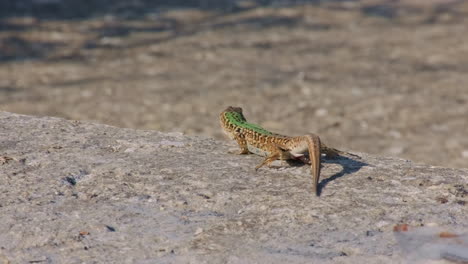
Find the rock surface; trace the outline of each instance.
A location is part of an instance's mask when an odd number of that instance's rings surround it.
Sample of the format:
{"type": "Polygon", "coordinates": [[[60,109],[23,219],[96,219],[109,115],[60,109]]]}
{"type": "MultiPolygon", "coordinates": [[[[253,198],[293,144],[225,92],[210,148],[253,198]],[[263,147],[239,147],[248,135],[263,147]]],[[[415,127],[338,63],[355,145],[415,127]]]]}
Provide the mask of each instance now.
{"type": "Polygon", "coordinates": [[[468,170],[436,167],[417,164],[407,160],[371,156],[360,152],[361,159],[345,158],[323,159],[320,197],[313,196],[310,189],[311,180],[308,166],[282,166],[278,168],[266,168],[255,172],[253,168],[261,161],[261,157],[227,154],[228,150],[235,147],[234,143],[199,137],[187,137],[182,134],[117,128],[111,126],[47,117],[40,118],[0,112],[0,248],[0,263],[274,263],[357,263],[364,260],[368,263],[398,263],[404,260],[392,231],[395,224],[406,223],[413,226],[430,224],[460,230],[468,230],[468,170]]]}
{"type": "Polygon", "coordinates": [[[381,155],[396,156],[433,165],[468,168],[468,88],[468,1],[454,0],[148,0],[16,0],[0,2],[0,110],[39,116],[56,116],[69,119],[102,123],[121,127],[183,133],[223,139],[214,118],[229,105],[242,107],[248,120],[278,133],[292,135],[316,133],[333,146],[381,155]],[[15,16],[14,7],[23,15],[15,16]]]}

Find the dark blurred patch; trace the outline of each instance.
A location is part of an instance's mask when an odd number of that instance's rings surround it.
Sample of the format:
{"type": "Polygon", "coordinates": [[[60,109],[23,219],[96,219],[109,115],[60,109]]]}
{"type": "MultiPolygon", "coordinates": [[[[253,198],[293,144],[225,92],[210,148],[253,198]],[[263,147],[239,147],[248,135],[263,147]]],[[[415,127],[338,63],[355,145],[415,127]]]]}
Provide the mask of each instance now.
{"type": "Polygon", "coordinates": [[[108,229],[106,230],[110,232],[115,232],[116,230],[116,228],[108,225],[106,225],[104,226],[108,229]]]}
{"type": "MultiPolygon", "coordinates": [[[[320,5],[332,5],[336,8],[341,6],[347,9],[350,5],[354,8],[360,8],[363,14],[388,18],[391,19],[397,17],[399,8],[412,2],[408,0],[404,1],[384,0],[376,1],[369,5],[362,1],[358,0],[140,0],[136,1],[120,0],[16,0],[14,1],[0,1],[0,18],[23,16],[29,16],[41,19],[81,19],[98,16],[107,15],[112,15],[124,19],[140,19],[147,14],[158,14],[163,13],[168,10],[194,8],[202,10],[213,10],[224,13],[238,12],[257,7],[279,7],[309,4],[320,5]]],[[[440,0],[432,4],[436,13],[441,12],[445,12],[449,9],[456,10],[456,5],[463,2],[463,0],[458,0],[446,1],[440,0]]]]}
{"type": "MultiPolygon", "coordinates": [[[[100,33],[99,37],[88,42],[84,45],[84,49],[113,48],[117,49],[124,48],[129,48],[133,47],[159,43],[170,41],[176,38],[190,36],[198,33],[208,28],[211,29],[220,29],[240,26],[261,28],[265,28],[279,26],[286,26],[291,27],[301,22],[301,18],[296,17],[274,16],[264,16],[260,17],[242,19],[230,22],[212,23],[202,27],[193,27],[191,26],[185,27],[181,25],[175,20],[165,19],[161,24],[150,27],[138,27],[125,25],[124,23],[119,23],[104,25],[96,31],[100,33]],[[158,39],[145,40],[127,45],[114,45],[106,43],[100,43],[100,40],[105,37],[121,37],[131,33],[132,32],[159,32],[162,31],[167,31],[171,33],[169,36],[165,36],[158,39]]],[[[271,44],[269,43],[261,43],[260,46],[265,49],[270,48],[271,44]]],[[[328,28],[325,24],[321,29],[328,28]]]]}
{"type": "Polygon", "coordinates": [[[9,86],[0,86],[0,93],[12,93],[17,91],[19,89],[9,86]]]}
{"type": "Polygon", "coordinates": [[[151,23],[151,26],[136,26],[118,22],[104,24],[103,26],[99,28],[94,30],[95,32],[99,33],[99,37],[121,37],[126,36],[132,32],[159,32],[176,29],[179,25],[178,21],[171,19],[163,18],[151,23]]]}
{"type": "Polygon", "coordinates": [[[71,176],[68,176],[64,178],[64,181],[73,186],[77,185],[76,184],[76,180],[75,178],[71,176]]]}
{"type": "Polygon", "coordinates": [[[0,61],[18,60],[34,58],[42,58],[46,56],[49,52],[58,47],[65,45],[61,43],[51,42],[46,42],[36,41],[32,42],[22,38],[14,36],[10,36],[10,37],[0,40],[0,61]]]}
{"type": "MultiPolygon", "coordinates": [[[[239,27],[251,27],[261,29],[272,27],[294,27],[299,25],[317,30],[330,30],[332,26],[320,23],[312,24],[305,23],[300,16],[295,17],[276,15],[260,15],[240,18],[228,21],[218,18],[237,12],[241,12],[259,7],[268,8],[303,5],[317,5],[327,8],[335,8],[352,9],[358,11],[367,16],[375,16],[390,19],[397,18],[409,10],[417,13],[419,9],[405,7],[400,1],[386,0],[379,0],[371,4],[358,0],[198,0],[136,0],[132,1],[124,0],[16,0],[14,1],[0,1],[0,32],[4,31],[9,34],[0,39],[0,63],[13,60],[35,59],[62,60],[79,60],[84,58],[82,50],[86,50],[103,48],[108,49],[118,49],[155,44],[170,41],[177,38],[193,35],[205,30],[239,27]],[[25,37],[21,33],[38,30],[53,31],[40,23],[70,20],[86,19],[98,16],[101,26],[85,28],[83,33],[97,33],[74,47],[70,42],[63,43],[25,37]],[[195,8],[199,11],[214,11],[202,19],[191,19],[184,16],[172,18],[170,12],[175,10],[182,11],[195,8]],[[123,38],[135,32],[164,33],[159,35],[129,43],[122,42],[117,38],[123,38]],[[142,25],[137,23],[143,20],[148,23],[142,25]],[[57,49],[63,46],[70,49],[57,49]]],[[[433,6],[431,15],[426,19],[425,23],[434,23],[438,21],[441,14],[451,13],[453,17],[464,15],[456,13],[456,5],[462,2],[454,0],[449,3],[442,0],[433,6]]],[[[258,43],[258,47],[264,49],[271,48],[272,43],[258,43]]],[[[52,30],[69,33],[68,28],[52,30]]]]}
{"type": "Polygon", "coordinates": [[[364,6],[361,10],[364,14],[368,15],[381,17],[389,19],[394,19],[397,15],[397,8],[386,5],[371,5],[369,6],[364,6]]]}
{"type": "Polygon", "coordinates": [[[28,25],[24,25],[12,23],[7,21],[4,21],[0,20],[0,31],[23,31],[28,29],[29,27],[28,25]]]}
{"type": "Polygon", "coordinates": [[[262,17],[259,17],[243,19],[232,22],[215,24],[211,27],[216,28],[221,28],[230,27],[238,25],[243,25],[251,27],[256,27],[260,28],[280,26],[293,26],[298,23],[300,18],[294,17],[272,16],[266,16],[262,17]]]}
{"type": "MultiPolygon", "coordinates": [[[[174,8],[191,8],[229,10],[236,9],[238,1],[230,0],[141,0],[137,1],[117,0],[17,0],[13,1],[0,1],[0,17],[23,16],[31,16],[43,19],[79,19],[101,15],[111,14],[122,18],[133,19],[139,18],[146,13],[151,13],[174,8]]],[[[275,2],[273,1],[258,1],[261,2],[275,2]]]]}
{"type": "Polygon", "coordinates": [[[433,72],[450,71],[448,72],[460,71],[460,70],[464,71],[465,69],[462,68],[461,65],[457,65],[453,64],[454,65],[448,64],[434,64],[422,63],[418,63],[414,65],[414,68],[418,71],[433,72]]]}
{"type": "Polygon", "coordinates": [[[63,88],[68,87],[73,87],[81,85],[84,85],[92,83],[101,81],[106,80],[106,78],[100,77],[96,78],[88,78],[76,80],[69,81],[59,82],[52,84],[52,86],[61,87],[63,88]]]}
{"type": "MultiPolygon", "coordinates": [[[[332,3],[360,2],[357,0],[251,0],[141,0],[137,1],[117,0],[18,0],[14,1],[0,1],[0,17],[25,16],[30,16],[41,19],[81,19],[95,16],[108,15],[112,15],[120,18],[131,19],[141,19],[145,14],[152,13],[160,13],[172,9],[177,9],[196,8],[202,10],[215,10],[222,13],[238,12],[261,6],[278,7],[312,4],[318,5],[332,3]]],[[[386,7],[376,5],[364,8],[363,13],[374,15],[385,16],[393,15],[393,11],[386,7]]]]}

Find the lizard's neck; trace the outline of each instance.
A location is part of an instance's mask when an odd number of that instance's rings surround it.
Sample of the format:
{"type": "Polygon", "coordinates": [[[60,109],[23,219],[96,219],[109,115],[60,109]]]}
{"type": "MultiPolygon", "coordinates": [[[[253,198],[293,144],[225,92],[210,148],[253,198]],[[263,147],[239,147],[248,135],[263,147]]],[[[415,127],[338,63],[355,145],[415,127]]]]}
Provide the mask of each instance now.
{"type": "Polygon", "coordinates": [[[244,115],[234,112],[227,112],[222,116],[224,116],[224,120],[225,126],[229,128],[234,129],[240,128],[250,130],[257,133],[264,135],[272,135],[275,134],[265,129],[258,125],[251,123],[247,122],[247,120],[242,116],[244,115]]]}

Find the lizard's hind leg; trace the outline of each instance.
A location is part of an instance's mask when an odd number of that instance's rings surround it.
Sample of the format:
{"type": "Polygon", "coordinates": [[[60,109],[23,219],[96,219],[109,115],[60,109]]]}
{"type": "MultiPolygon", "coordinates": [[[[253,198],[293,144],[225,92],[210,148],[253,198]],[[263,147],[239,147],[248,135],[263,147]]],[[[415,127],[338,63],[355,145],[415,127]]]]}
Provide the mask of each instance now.
{"type": "Polygon", "coordinates": [[[292,157],[289,151],[284,149],[277,145],[275,145],[275,148],[268,157],[266,157],[264,161],[254,168],[257,170],[262,167],[266,165],[270,166],[269,165],[276,160],[285,160],[292,159],[292,157]]]}
{"type": "Polygon", "coordinates": [[[326,146],[322,143],[321,150],[321,152],[325,154],[327,158],[335,158],[339,156],[340,155],[340,151],[336,149],[332,148],[330,148],[326,146]]]}

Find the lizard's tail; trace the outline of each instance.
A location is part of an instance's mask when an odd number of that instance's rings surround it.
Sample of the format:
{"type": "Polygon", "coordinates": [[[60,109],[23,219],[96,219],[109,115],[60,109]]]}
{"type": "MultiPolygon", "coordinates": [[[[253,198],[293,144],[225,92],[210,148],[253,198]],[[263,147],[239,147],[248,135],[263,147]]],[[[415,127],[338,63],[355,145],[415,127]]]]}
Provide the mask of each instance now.
{"type": "Polygon", "coordinates": [[[320,156],[321,158],[321,145],[320,138],[316,135],[312,134],[306,136],[307,140],[308,148],[309,152],[309,156],[311,164],[311,170],[313,179],[313,190],[318,197],[318,187],[320,175],[321,165],[320,156]]]}

